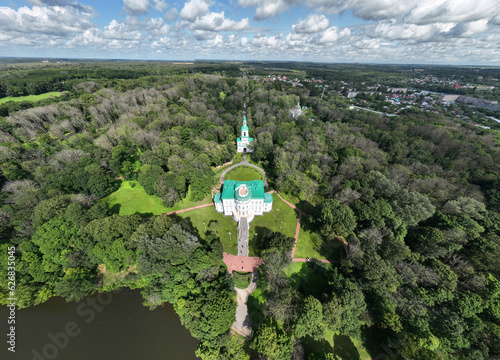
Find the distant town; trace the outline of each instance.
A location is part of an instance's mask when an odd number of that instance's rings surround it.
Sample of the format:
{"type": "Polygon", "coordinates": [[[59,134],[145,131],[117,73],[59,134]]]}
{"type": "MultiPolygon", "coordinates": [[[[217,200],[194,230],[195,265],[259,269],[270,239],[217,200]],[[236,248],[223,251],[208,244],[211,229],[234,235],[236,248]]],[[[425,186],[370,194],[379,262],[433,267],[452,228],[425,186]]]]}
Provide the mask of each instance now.
{"type": "MultiPolygon", "coordinates": [[[[428,112],[440,113],[460,119],[472,125],[486,129],[493,129],[500,130],[500,118],[493,112],[500,112],[500,105],[497,100],[492,100],[453,93],[461,90],[465,92],[470,91],[476,92],[480,91],[484,94],[498,90],[499,79],[495,78],[489,79],[490,83],[485,83],[483,77],[478,76],[478,83],[463,83],[454,76],[444,78],[433,75],[424,75],[418,76],[418,70],[417,75],[407,79],[398,87],[390,87],[380,84],[371,85],[366,82],[362,82],[358,85],[351,81],[336,81],[330,82],[322,79],[312,78],[288,77],[280,74],[263,76],[255,75],[252,80],[267,83],[281,82],[290,84],[294,87],[319,88],[321,94],[337,95],[347,100],[350,108],[354,110],[365,110],[387,115],[397,115],[401,112],[423,111],[428,112]],[[442,90],[449,89],[450,93],[442,90]]],[[[291,109],[291,115],[295,117],[302,114],[296,109],[291,109]]]]}

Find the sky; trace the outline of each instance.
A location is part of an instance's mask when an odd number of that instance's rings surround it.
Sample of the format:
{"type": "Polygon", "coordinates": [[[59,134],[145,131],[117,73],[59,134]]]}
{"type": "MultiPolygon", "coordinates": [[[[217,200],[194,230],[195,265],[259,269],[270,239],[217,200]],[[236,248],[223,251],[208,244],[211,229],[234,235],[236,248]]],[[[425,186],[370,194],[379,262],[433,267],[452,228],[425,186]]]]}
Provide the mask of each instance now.
{"type": "Polygon", "coordinates": [[[500,0],[223,0],[191,0],[187,1],[147,0],[0,0],[0,56],[63,58],[138,59],[153,60],[194,60],[198,59],[304,61],[362,63],[500,65],[500,0]]]}

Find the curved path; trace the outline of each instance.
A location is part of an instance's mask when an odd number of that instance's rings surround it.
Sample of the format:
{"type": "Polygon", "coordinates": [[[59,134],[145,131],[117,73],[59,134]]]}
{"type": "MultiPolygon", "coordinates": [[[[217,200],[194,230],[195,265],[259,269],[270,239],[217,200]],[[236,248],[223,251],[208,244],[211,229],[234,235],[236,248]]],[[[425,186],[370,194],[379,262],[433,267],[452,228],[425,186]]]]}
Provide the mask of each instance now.
{"type": "Polygon", "coordinates": [[[233,325],[232,324],[232,329],[244,336],[250,338],[251,335],[250,322],[248,311],[247,303],[249,295],[256,289],[258,276],[256,270],[252,274],[252,279],[250,285],[245,289],[241,289],[233,287],[237,294],[237,300],[236,319],[233,325]]]}
{"type": "Polygon", "coordinates": [[[265,179],[264,182],[264,186],[268,186],[268,177],[265,171],[261,168],[253,164],[249,163],[246,159],[246,154],[243,155],[243,160],[239,163],[231,166],[224,170],[221,174],[220,178],[220,182],[221,186],[222,186],[224,182],[224,178],[227,172],[233,169],[238,166],[247,166],[251,167],[255,169],[263,174],[265,179]]]}

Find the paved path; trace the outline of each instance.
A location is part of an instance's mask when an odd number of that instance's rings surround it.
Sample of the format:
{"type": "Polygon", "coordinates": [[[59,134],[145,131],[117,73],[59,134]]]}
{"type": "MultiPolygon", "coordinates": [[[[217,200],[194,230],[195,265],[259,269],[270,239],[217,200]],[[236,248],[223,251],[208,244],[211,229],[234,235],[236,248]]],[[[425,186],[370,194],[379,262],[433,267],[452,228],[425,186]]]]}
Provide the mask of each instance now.
{"type": "Polygon", "coordinates": [[[238,252],[237,251],[238,256],[248,256],[248,252],[249,252],[248,248],[249,232],[249,224],[246,217],[241,217],[238,223],[238,240],[237,244],[238,252]]]}
{"type": "Polygon", "coordinates": [[[333,263],[337,264],[341,262],[338,260],[332,260],[320,259],[302,258],[293,258],[293,261],[296,262],[315,262],[330,263],[334,264],[333,263]]]}
{"type": "Polygon", "coordinates": [[[299,212],[299,214],[296,229],[295,236],[294,240],[295,239],[293,247],[291,254],[291,257],[294,258],[297,244],[298,240],[299,230],[300,232],[301,218],[303,213],[301,212],[299,212]]]}
{"type": "Polygon", "coordinates": [[[248,166],[253,168],[257,170],[263,174],[265,178],[264,182],[264,186],[268,186],[268,177],[265,171],[261,168],[253,164],[249,163],[246,159],[246,153],[243,160],[239,163],[231,166],[224,170],[221,174],[220,178],[220,182],[221,186],[223,185],[224,181],[224,177],[228,171],[232,170],[233,169],[238,166],[248,166]]]}
{"type": "Polygon", "coordinates": [[[210,204],[205,204],[189,208],[185,209],[183,209],[166,213],[166,215],[170,215],[182,213],[188,211],[189,211],[214,205],[214,203],[208,203],[210,204]]]}
{"type": "Polygon", "coordinates": [[[238,305],[236,311],[236,320],[232,326],[232,329],[244,336],[250,338],[251,335],[250,322],[248,311],[247,303],[249,295],[256,289],[258,276],[256,270],[252,274],[252,279],[250,285],[245,289],[240,289],[233,287],[237,294],[237,299],[238,305]]]}
{"type": "Polygon", "coordinates": [[[224,252],[223,255],[223,260],[227,267],[230,274],[234,271],[252,272],[257,269],[257,267],[263,263],[262,259],[259,257],[237,256],[224,252]]]}
{"type": "MultiPolygon", "coordinates": [[[[287,204],[288,206],[292,208],[298,212],[300,213],[298,214],[303,214],[305,216],[309,216],[301,210],[297,208],[297,207],[281,197],[281,195],[279,193],[275,192],[281,200],[287,204]]],[[[274,193],[274,190],[273,191],[274,193]]]]}

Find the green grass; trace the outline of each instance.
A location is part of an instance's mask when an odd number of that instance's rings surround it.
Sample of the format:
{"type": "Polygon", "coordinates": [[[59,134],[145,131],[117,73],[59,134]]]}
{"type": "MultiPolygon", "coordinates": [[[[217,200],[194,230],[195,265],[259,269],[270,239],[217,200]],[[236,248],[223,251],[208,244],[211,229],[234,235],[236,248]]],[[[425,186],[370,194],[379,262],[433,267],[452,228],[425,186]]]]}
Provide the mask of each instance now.
{"type": "Polygon", "coordinates": [[[233,271],[232,275],[235,287],[236,287],[240,289],[245,289],[250,285],[252,277],[252,273],[250,272],[243,272],[233,271]]]}
{"type": "Polygon", "coordinates": [[[313,214],[314,212],[314,206],[322,201],[322,198],[318,195],[316,194],[306,201],[306,200],[290,194],[284,194],[280,192],[280,195],[286,200],[307,214],[313,214]]]}
{"type": "Polygon", "coordinates": [[[172,207],[168,208],[162,205],[162,200],[156,196],[148,195],[140,184],[135,181],[122,181],[121,187],[116,191],[105,198],[103,200],[111,209],[114,213],[124,216],[125,215],[138,214],[144,217],[175,211],[192,207],[203,204],[207,204],[212,202],[211,195],[207,195],[202,201],[195,202],[190,200],[189,191],[188,192],[188,196],[172,207]]]}
{"type": "Polygon", "coordinates": [[[36,95],[32,95],[17,97],[9,97],[1,98],[0,100],[0,104],[10,101],[29,101],[33,102],[45,99],[52,97],[58,97],[62,95],[62,93],[60,92],[49,92],[44,94],[36,95]]]}
{"type": "Polygon", "coordinates": [[[310,224],[308,219],[303,217],[300,230],[295,254],[295,258],[327,259],[330,260],[339,260],[342,248],[342,244],[337,240],[325,241],[320,234],[313,231],[313,226],[310,224]]]}
{"type": "Polygon", "coordinates": [[[247,181],[258,180],[263,180],[263,174],[255,169],[251,167],[247,166],[238,166],[228,172],[225,176],[225,180],[247,181]]]}
{"type": "MultiPolygon", "coordinates": [[[[236,164],[242,161],[243,159],[243,153],[235,153],[234,159],[233,160],[233,164],[236,164]]],[[[248,153],[247,155],[247,160],[248,158],[248,153]]]]}
{"type": "Polygon", "coordinates": [[[221,213],[217,213],[214,206],[211,206],[181,213],[176,215],[184,219],[188,219],[197,230],[202,238],[207,231],[214,231],[219,237],[223,245],[224,251],[237,256],[237,223],[233,220],[231,216],[225,216],[221,213]],[[231,236],[228,235],[230,231],[231,236]]]}
{"type": "Polygon", "coordinates": [[[260,251],[256,248],[255,239],[255,233],[257,233],[257,237],[261,237],[265,229],[270,229],[275,232],[280,232],[289,237],[294,237],[298,216],[297,212],[282,201],[277,195],[273,194],[273,200],[272,211],[261,216],[255,216],[254,220],[250,223],[249,238],[249,256],[260,256],[260,251]]]}
{"type": "Polygon", "coordinates": [[[293,262],[285,268],[284,269],[284,273],[289,277],[290,277],[294,274],[299,273],[302,269],[302,268],[305,263],[303,262],[293,262]]]}

